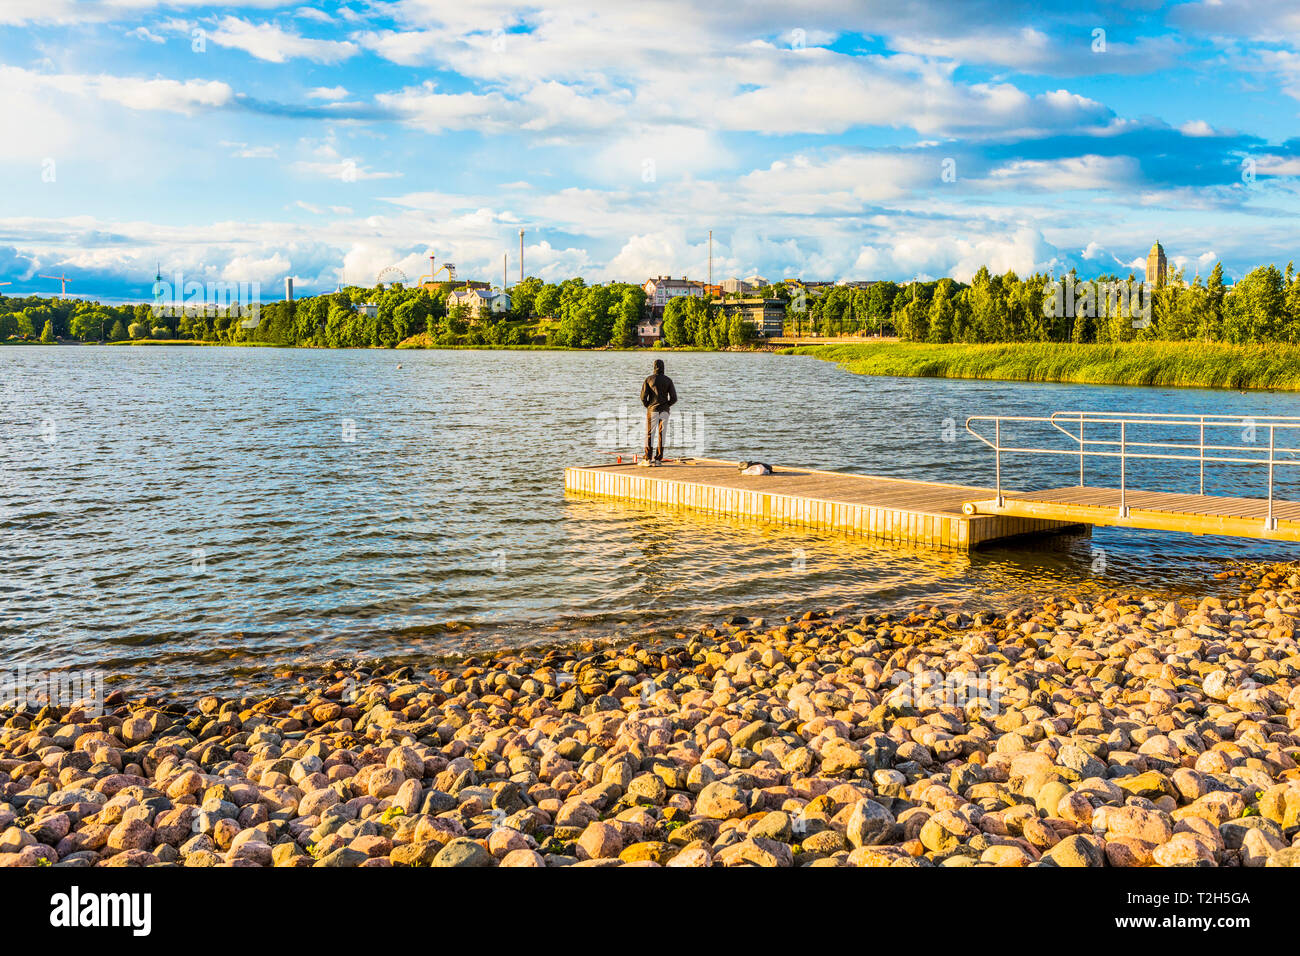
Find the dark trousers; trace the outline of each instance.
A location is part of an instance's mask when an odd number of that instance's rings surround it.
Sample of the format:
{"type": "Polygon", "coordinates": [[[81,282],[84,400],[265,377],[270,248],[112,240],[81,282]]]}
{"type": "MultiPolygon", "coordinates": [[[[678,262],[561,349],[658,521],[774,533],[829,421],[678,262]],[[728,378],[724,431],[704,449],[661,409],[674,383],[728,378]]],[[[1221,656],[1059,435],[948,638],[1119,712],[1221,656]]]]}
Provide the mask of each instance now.
{"type": "Polygon", "coordinates": [[[644,457],[648,459],[652,458],[652,446],[657,442],[657,452],[653,456],[655,461],[662,461],[664,449],[665,434],[669,416],[669,409],[655,410],[647,408],[646,429],[646,437],[644,453],[644,457]]]}

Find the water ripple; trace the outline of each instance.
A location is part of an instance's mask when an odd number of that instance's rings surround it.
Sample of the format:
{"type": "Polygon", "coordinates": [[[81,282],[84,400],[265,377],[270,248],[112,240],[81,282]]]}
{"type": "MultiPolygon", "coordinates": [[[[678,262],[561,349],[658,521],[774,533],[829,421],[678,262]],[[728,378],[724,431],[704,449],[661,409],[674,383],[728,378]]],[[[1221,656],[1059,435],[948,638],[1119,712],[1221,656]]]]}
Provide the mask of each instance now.
{"type": "MultiPolygon", "coordinates": [[[[665,634],[734,614],[780,615],[815,607],[893,608],[1125,586],[1172,592],[1197,587],[1226,559],[1295,555],[1289,546],[1114,531],[962,554],[945,554],[563,495],[562,467],[638,450],[643,425],[636,394],[651,357],[626,353],[426,352],[223,349],[9,348],[0,355],[0,655],[34,667],[100,667],[138,685],[204,688],[265,677],[271,669],[345,654],[421,660],[431,655],[579,638],[665,634]],[[613,435],[620,448],[596,447],[613,435]]],[[[992,482],[992,460],[955,423],[974,413],[1041,414],[1061,407],[1296,415],[1293,396],[857,377],[809,358],[694,353],[665,356],[681,395],[677,420],[690,428],[688,453],[974,484],[992,482]]],[[[1007,485],[1073,483],[1076,465],[1063,458],[1047,473],[1008,461],[1007,485]]],[[[1212,475],[1220,491],[1243,491],[1240,476],[1212,475]]],[[[1152,466],[1147,483],[1177,478],[1152,466]]]]}

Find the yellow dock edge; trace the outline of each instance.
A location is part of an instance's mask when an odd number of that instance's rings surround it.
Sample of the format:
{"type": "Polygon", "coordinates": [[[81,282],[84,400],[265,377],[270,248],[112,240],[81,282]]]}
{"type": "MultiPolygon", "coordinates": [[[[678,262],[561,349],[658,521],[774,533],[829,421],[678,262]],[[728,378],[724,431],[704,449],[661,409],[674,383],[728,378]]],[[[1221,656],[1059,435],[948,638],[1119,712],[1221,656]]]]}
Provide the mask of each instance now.
{"type": "MultiPolygon", "coordinates": [[[[943,550],[968,550],[990,542],[1015,537],[1068,531],[1089,532],[1077,523],[1031,517],[946,514],[727,487],[650,475],[632,475],[605,471],[607,465],[571,466],[563,471],[566,492],[747,519],[771,524],[806,527],[943,550]]],[[[886,479],[908,484],[936,485],[941,483],[886,479]]],[[[844,474],[800,468],[802,472],[831,475],[844,474]]],[[[736,463],[699,459],[700,463],[732,465],[736,463]]]]}
{"type": "Polygon", "coordinates": [[[1116,508],[1106,506],[1008,500],[1004,498],[1003,505],[998,505],[996,499],[969,502],[966,507],[973,516],[996,516],[1040,520],[1048,518],[1097,526],[1109,526],[1146,530],[1171,531],[1196,535],[1216,535],[1296,542],[1300,542],[1300,522],[1277,520],[1276,527],[1269,529],[1261,519],[1226,515],[1202,515],[1153,511],[1130,506],[1127,516],[1121,516],[1116,508]]]}

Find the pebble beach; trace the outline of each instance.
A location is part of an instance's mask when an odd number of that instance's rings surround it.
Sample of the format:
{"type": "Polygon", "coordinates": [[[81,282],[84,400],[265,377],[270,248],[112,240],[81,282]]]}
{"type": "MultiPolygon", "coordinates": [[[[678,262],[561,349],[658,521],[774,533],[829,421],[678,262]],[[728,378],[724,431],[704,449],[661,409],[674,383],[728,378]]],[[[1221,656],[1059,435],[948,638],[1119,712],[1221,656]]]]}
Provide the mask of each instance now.
{"type": "Polygon", "coordinates": [[[1053,597],[1018,609],[922,607],[908,614],[808,612],[781,620],[736,618],[658,643],[527,650],[419,668],[333,660],[313,674],[287,675],[280,694],[183,700],[110,693],[101,707],[0,706],[0,866],[369,867],[1089,866],[1300,866],[1300,567],[1275,565],[1226,570],[1207,583],[1203,599],[1173,601],[1138,593],[1053,597]]]}

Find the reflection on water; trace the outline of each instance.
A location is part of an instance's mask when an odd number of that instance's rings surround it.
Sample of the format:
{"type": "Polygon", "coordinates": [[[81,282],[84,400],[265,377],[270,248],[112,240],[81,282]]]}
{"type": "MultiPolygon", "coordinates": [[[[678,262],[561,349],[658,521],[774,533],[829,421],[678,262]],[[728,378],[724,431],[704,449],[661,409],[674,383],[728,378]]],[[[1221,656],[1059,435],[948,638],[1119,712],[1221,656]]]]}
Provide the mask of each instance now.
{"type": "MultiPolygon", "coordinates": [[[[1124,588],[1174,593],[1196,589],[1229,558],[1293,558],[1297,549],[1276,544],[1110,530],[956,555],[563,494],[562,466],[602,460],[604,451],[634,451],[639,430],[616,429],[623,449],[608,449],[609,421],[635,420],[637,389],[652,357],[636,353],[423,352],[78,347],[0,349],[0,655],[32,667],[101,666],[138,684],[210,686],[264,675],[269,667],[346,655],[407,658],[572,639],[665,634],[735,614],[775,616],[816,608],[902,609],[1124,588]]],[[[971,484],[992,483],[992,456],[959,426],[967,414],[988,412],[1037,416],[1061,408],[1294,415],[1293,396],[858,377],[811,358],[695,353],[665,356],[691,421],[692,453],[971,484]]],[[[1007,486],[1048,487],[1077,481],[1077,457],[1004,463],[1007,486]]],[[[1166,466],[1138,463],[1130,486],[1192,489],[1166,466]]],[[[1255,493],[1261,477],[1221,468],[1208,476],[1208,491],[1255,493]]]]}

